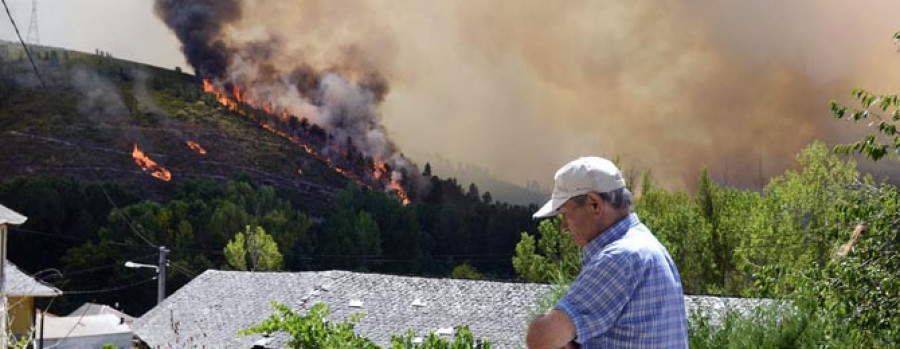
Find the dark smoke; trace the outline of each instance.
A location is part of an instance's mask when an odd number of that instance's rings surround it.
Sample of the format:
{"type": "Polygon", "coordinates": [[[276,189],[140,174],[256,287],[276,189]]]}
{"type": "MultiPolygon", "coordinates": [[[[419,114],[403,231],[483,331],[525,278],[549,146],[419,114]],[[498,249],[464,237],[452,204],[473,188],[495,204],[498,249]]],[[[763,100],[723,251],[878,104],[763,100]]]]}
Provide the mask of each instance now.
{"type": "Polygon", "coordinates": [[[205,77],[221,77],[225,75],[229,59],[233,52],[222,40],[223,30],[227,25],[241,17],[241,8],[239,0],[156,0],[154,8],[156,13],[175,33],[182,44],[182,49],[189,64],[193,66],[198,75],[205,77]]]}
{"type": "Polygon", "coordinates": [[[371,161],[384,163],[392,171],[377,180],[386,186],[388,181],[404,182],[416,188],[424,188],[418,169],[398,151],[397,146],[391,141],[383,124],[379,106],[390,89],[387,80],[365,50],[353,44],[342,45],[327,59],[327,63],[305,61],[306,57],[320,52],[304,52],[291,46],[292,39],[266,28],[266,23],[242,22],[244,1],[181,0],[157,0],[155,6],[156,13],[176,34],[182,44],[182,50],[200,78],[211,80],[221,91],[230,91],[232,86],[239,88],[243,99],[258,107],[271,105],[278,114],[285,112],[293,116],[306,119],[325,130],[330,136],[320,151],[338,165],[360,163],[346,154],[357,151],[371,161]]]}

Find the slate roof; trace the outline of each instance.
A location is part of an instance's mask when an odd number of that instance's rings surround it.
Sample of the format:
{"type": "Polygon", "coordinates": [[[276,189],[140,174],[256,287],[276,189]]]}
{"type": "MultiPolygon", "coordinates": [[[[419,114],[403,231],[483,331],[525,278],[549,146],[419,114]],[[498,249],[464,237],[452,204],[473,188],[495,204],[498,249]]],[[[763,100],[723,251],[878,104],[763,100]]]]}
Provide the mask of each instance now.
{"type": "Polygon", "coordinates": [[[60,290],[54,287],[46,285],[28,275],[23,272],[16,266],[8,260],[5,262],[5,288],[8,296],[15,296],[20,297],[24,296],[39,297],[53,297],[63,294],[60,290]]]}
{"type": "Polygon", "coordinates": [[[20,225],[24,223],[28,218],[0,204],[0,225],[8,224],[13,225],[20,225]]]}
{"type": "MultiPolygon", "coordinates": [[[[209,347],[250,348],[257,344],[277,348],[284,347],[286,335],[277,335],[265,340],[261,335],[238,337],[235,332],[259,323],[273,312],[269,301],[277,301],[302,314],[319,302],[328,304],[332,312],[327,320],[340,321],[355,313],[364,312],[365,316],[356,326],[355,331],[383,346],[388,345],[391,335],[400,335],[413,328],[421,337],[439,329],[468,325],[475,337],[490,340],[495,348],[524,348],[524,336],[535,302],[552,289],[551,285],[398,276],[337,271],[315,272],[242,272],[209,270],[199,276],[135,321],[134,334],[151,348],[188,347],[209,347]],[[358,307],[351,306],[351,302],[362,304],[358,307]]],[[[689,297],[685,299],[689,310],[699,306],[715,311],[743,301],[739,299],[725,300],[713,297],[689,297]]]]}

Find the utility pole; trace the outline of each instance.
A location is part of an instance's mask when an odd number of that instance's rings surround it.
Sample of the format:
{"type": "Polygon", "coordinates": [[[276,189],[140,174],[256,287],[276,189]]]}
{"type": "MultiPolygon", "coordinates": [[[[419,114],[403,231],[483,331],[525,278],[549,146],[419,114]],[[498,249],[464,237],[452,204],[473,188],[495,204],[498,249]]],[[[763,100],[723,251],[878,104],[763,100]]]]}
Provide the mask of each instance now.
{"type": "Polygon", "coordinates": [[[40,41],[38,25],[37,8],[37,0],[32,0],[32,8],[31,19],[27,35],[27,42],[32,45],[40,45],[40,41]]]}
{"type": "Polygon", "coordinates": [[[163,246],[159,247],[160,255],[159,253],[158,275],[158,306],[165,298],[165,286],[166,274],[167,254],[170,251],[163,246]]]}
{"type": "Polygon", "coordinates": [[[7,319],[9,318],[5,279],[6,278],[5,271],[7,235],[7,225],[5,221],[0,224],[0,332],[0,345],[3,348],[7,348],[8,341],[7,334],[7,319]]]}

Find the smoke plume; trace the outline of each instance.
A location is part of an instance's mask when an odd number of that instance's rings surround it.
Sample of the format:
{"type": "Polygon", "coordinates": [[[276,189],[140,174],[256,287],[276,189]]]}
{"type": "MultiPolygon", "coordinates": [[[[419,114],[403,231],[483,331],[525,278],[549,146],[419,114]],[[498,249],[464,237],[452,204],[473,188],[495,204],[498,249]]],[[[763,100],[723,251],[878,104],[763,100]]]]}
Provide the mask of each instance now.
{"type": "Polygon", "coordinates": [[[189,1],[167,0],[158,0],[155,4],[155,10],[157,14],[175,33],[182,44],[182,49],[188,62],[200,76],[221,77],[225,75],[229,58],[233,53],[224,40],[223,31],[228,24],[240,18],[241,14],[240,0],[193,0],[189,1]]]}
{"type": "Polygon", "coordinates": [[[112,82],[93,71],[84,68],[76,65],[71,74],[70,83],[81,95],[78,101],[77,108],[80,114],[93,118],[99,124],[103,124],[111,122],[116,123],[122,123],[130,113],[122,99],[118,89],[112,82]]]}
{"type": "Polygon", "coordinates": [[[555,169],[576,156],[593,154],[620,158],[625,168],[652,169],[657,181],[671,187],[691,187],[702,165],[728,184],[755,187],[792,166],[799,150],[815,138],[833,143],[851,140],[860,132],[828,115],[829,98],[845,99],[854,84],[888,94],[900,77],[900,59],[890,37],[899,27],[892,14],[900,13],[900,3],[882,0],[859,4],[835,0],[762,1],[714,3],[694,0],[638,1],[411,1],[172,1],[156,0],[156,10],[181,39],[186,57],[200,75],[215,77],[220,84],[233,83],[317,123],[342,138],[351,137],[356,147],[387,160],[398,152],[385,131],[389,128],[397,143],[421,153],[435,153],[490,169],[499,177],[521,184],[537,178],[546,187],[555,169]]]}

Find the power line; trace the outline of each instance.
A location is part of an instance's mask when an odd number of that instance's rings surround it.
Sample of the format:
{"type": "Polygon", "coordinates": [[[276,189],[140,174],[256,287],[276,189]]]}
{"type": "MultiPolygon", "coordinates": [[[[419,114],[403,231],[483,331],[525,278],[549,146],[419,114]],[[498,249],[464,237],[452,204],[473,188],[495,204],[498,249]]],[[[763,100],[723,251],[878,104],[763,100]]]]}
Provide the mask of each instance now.
{"type": "MultiPolygon", "coordinates": [[[[49,233],[18,227],[10,227],[9,230],[21,233],[64,239],[75,241],[79,241],[86,242],[92,241],[91,239],[81,238],[64,235],[59,234],[49,233]]],[[[108,241],[110,245],[141,248],[147,248],[149,246],[126,243],[124,242],[108,241]]]]}
{"type": "Polygon", "coordinates": [[[47,86],[42,77],[33,59],[30,51],[22,38],[18,28],[15,22],[7,4],[5,0],[1,0],[5,8],[6,12],[20,42],[33,68],[33,69],[41,84],[46,90],[47,86]]]}
{"type": "MultiPolygon", "coordinates": [[[[112,268],[122,264],[121,262],[117,262],[112,264],[84,269],[66,272],[62,275],[67,277],[70,276],[82,274],[94,271],[112,268]]],[[[156,254],[145,255],[141,257],[130,259],[136,261],[140,261],[152,257],[156,256],[156,254]]]]}
{"type": "Polygon", "coordinates": [[[198,275],[196,273],[192,271],[185,267],[183,267],[173,261],[169,266],[183,273],[184,273],[192,278],[194,278],[198,275]]]}
{"type": "MultiPolygon", "coordinates": [[[[133,224],[131,219],[114,201],[105,189],[101,183],[99,187],[104,195],[110,203],[115,208],[115,212],[118,212],[124,219],[126,223],[133,232],[144,242],[151,247],[156,248],[159,247],[155,245],[147,238],[138,231],[133,224]]],[[[92,167],[92,172],[99,182],[100,179],[99,174],[98,175],[92,167]]]]}
{"type": "Polygon", "coordinates": [[[79,241],[86,241],[86,239],[79,238],[65,235],[55,234],[42,232],[23,228],[19,227],[10,227],[10,231],[42,236],[53,237],[70,240],[79,241]]]}
{"type": "Polygon", "coordinates": [[[109,292],[118,291],[129,288],[133,287],[156,280],[157,278],[155,275],[154,277],[137,282],[127,285],[109,288],[104,289],[92,290],[63,291],[63,295],[75,295],[88,294],[105,293],[109,292]]]}

